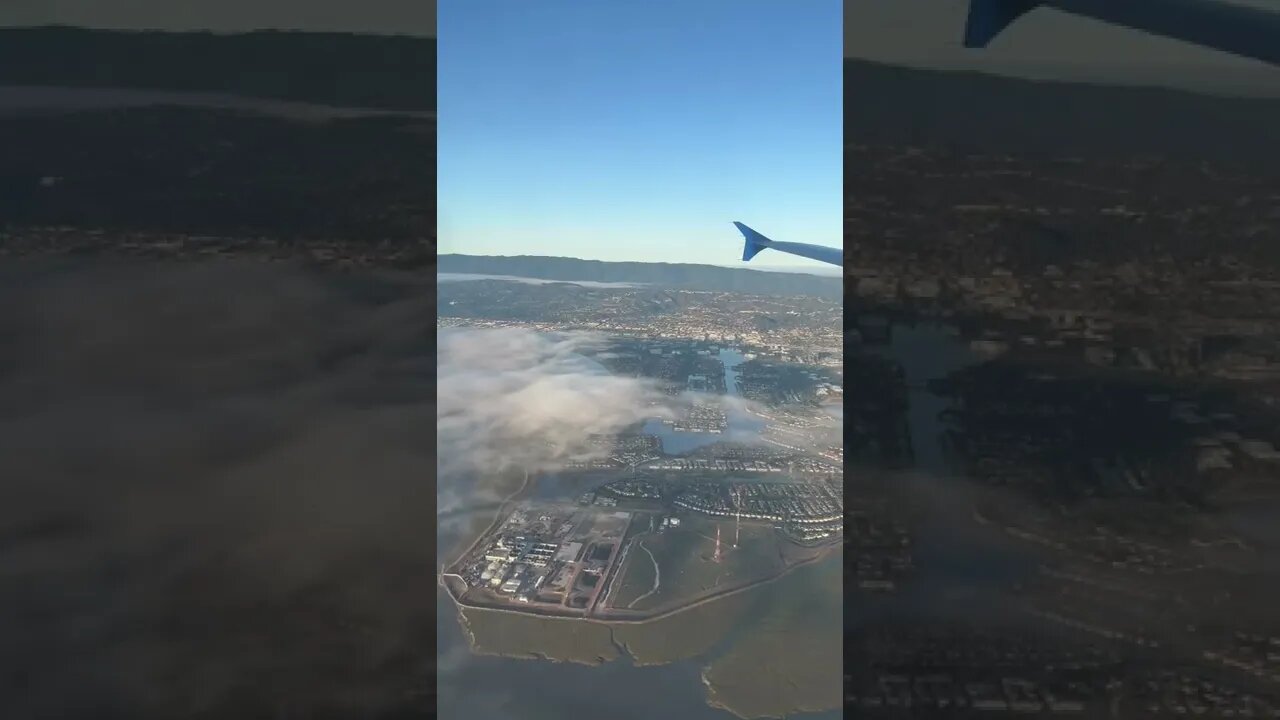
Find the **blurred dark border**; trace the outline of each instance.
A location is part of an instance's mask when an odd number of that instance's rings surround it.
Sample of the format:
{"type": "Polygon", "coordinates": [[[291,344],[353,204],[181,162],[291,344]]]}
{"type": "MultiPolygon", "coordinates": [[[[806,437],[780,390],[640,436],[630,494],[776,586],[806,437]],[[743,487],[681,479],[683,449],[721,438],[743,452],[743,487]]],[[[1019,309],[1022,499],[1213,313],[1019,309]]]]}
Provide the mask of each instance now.
{"type": "Polygon", "coordinates": [[[432,38],[303,32],[261,31],[239,34],[194,32],[125,31],[49,26],[0,29],[0,85],[120,88],[227,94],[340,107],[420,112],[436,110],[436,40],[432,38]],[[420,78],[420,82],[404,83],[406,77],[420,78]]]}
{"type": "MultiPolygon", "coordinates": [[[[273,255],[290,256],[306,253],[315,233],[299,232],[288,238],[271,222],[244,223],[231,211],[242,206],[261,214],[266,200],[294,202],[285,209],[296,210],[294,229],[310,227],[318,209],[345,202],[339,192],[317,198],[293,187],[283,169],[253,176],[252,168],[274,168],[267,160],[275,153],[275,164],[314,179],[351,184],[342,161],[307,156],[302,150],[324,149],[323,141],[306,148],[307,138],[326,131],[365,142],[382,132],[407,132],[422,126],[396,118],[351,119],[317,128],[261,115],[184,108],[179,100],[173,106],[62,114],[44,130],[48,136],[67,128],[60,138],[69,156],[91,151],[94,157],[83,164],[102,169],[101,175],[79,180],[92,192],[94,182],[105,188],[114,173],[131,174],[133,184],[119,184],[119,197],[111,201],[92,200],[93,192],[68,196],[85,202],[44,202],[49,214],[31,220],[61,225],[70,234],[87,234],[86,254],[123,237],[121,233],[188,234],[227,232],[254,242],[267,238],[278,246],[282,237],[288,252],[272,250],[273,255]],[[243,160],[251,176],[234,177],[225,187],[237,187],[247,201],[233,206],[220,185],[205,193],[186,175],[188,167],[161,167],[161,161],[143,153],[138,161],[151,170],[139,174],[132,165],[112,165],[111,156],[120,154],[118,127],[128,127],[130,137],[144,137],[148,127],[176,128],[187,137],[162,136],[171,147],[205,149],[220,139],[204,131],[215,126],[220,133],[228,125],[257,141],[235,157],[262,160],[256,164],[243,160]],[[187,205],[175,204],[173,195],[183,191],[187,205]],[[222,224],[199,221],[202,211],[222,224]],[[261,184],[271,186],[254,195],[261,184]],[[326,167],[335,175],[324,177],[326,167]]],[[[0,28],[0,86],[9,86],[163,91],[178,94],[210,94],[356,109],[386,110],[406,114],[435,113],[436,38],[269,31],[243,33],[106,31],[66,27],[0,28]]],[[[112,581],[134,593],[125,607],[147,623],[132,632],[140,638],[144,630],[177,635],[185,642],[212,647],[243,641],[244,635],[226,632],[205,621],[229,616],[237,629],[256,628],[263,651],[287,663],[291,649],[316,644],[349,653],[340,660],[314,659],[314,666],[291,667],[290,681],[315,673],[305,695],[319,697],[344,691],[337,687],[315,687],[321,664],[337,686],[341,667],[372,665],[360,652],[345,649],[340,642],[365,630],[329,620],[340,614],[329,605],[345,602],[337,610],[360,610],[361,594],[376,593],[376,570],[366,567],[369,582],[341,588],[316,587],[304,594],[313,607],[279,607],[247,587],[233,605],[215,592],[208,598],[196,586],[177,620],[156,610],[167,602],[184,603],[166,584],[141,584],[149,569],[123,565],[103,570],[120,576],[112,581]]],[[[141,697],[161,708],[165,698],[181,697],[188,687],[137,688],[138,676],[126,676],[124,667],[94,667],[102,687],[86,688],[82,717],[152,717],[151,708],[131,706],[141,697]],[[103,696],[119,696],[118,705],[87,708],[103,696]]],[[[349,698],[354,705],[370,705],[361,717],[434,717],[435,683],[434,663],[428,688],[413,688],[412,696],[375,706],[358,693],[349,698]]],[[[17,191],[32,192],[47,162],[26,167],[4,151],[7,143],[32,142],[31,137],[8,137],[0,143],[0,200],[22,201],[17,191]]],[[[240,697],[232,692],[193,717],[294,717],[287,706],[267,706],[260,696],[240,697]],[[231,715],[229,709],[242,701],[246,710],[231,715]]],[[[396,585],[403,597],[412,593],[403,588],[435,587],[433,566],[402,566],[396,585]]],[[[426,239],[416,226],[398,236],[390,231],[366,241],[363,236],[350,239],[421,251],[426,239]]],[[[431,231],[429,260],[411,266],[412,273],[431,273],[430,282],[422,284],[434,303],[434,244],[435,206],[433,181],[429,205],[431,231]]],[[[60,606],[38,608],[43,622],[73,633],[74,618],[64,615],[60,606]]],[[[416,671],[415,660],[395,656],[387,665],[370,668],[370,675],[416,671]]],[[[435,592],[426,592],[411,604],[434,627],[435,592]]],[[[397,193],[383,187],[398,180],[395,173],[386,168],[381,178],[363,178],[393,200],[397,193]]],[[[19,695],[35,684],[24,669],[4,683],[19,695]]],[[[41,113],[25,113],[4,119],[14,127],[30,127],[41,122],[41,113]]],[[[434,494],[419,507],[426,535],[433,529],[434,494]]],[[[394,611],[383,610],[363,619],[372,626],[395,625],[394,611]]],[[[422,478],[410,494],[391,499],[404,505],[420,498],[432,478],[422,478]]],[[[294,521],[310,530],[322,523],[306,513],[312,507],[302,507],[294,521]]],[[[176,661],[167,671],[177,680],[201,681],[184,675],[190,668],[176,661]]],[[[233,527],[237,519],[219,514],[208,520],[212,527],[233,527]]],[[[198,337],[216,338],[216,328],[184,327],[198,337]]],[[[310,717],[352,717],[346,710],[321,711],[310,717]]],[[[425,655],[435,651],[430,646],[431,637],[413,637],[425,655]]],[[[154,547],[155,552],[181,556],[187,547],[154,547]]],[[[230,282],[209,291],[210,295],[235,292],[230,282]]],[[[91,298],[80,311],[87,317],[98,311],[91,298]]],[[[328,223],[323,229],[333,241],[333,227],[342,235],[343,225],[328,223]]],[[[213,571],[233,563],[222,558],[208,564],[213,571]]],[[[348,192],[347,202],[365,212],[366,206],[348,192]]],[[[359,488],[366,478],[348,475],[349,485],[359,488]]],[[[40,589],[31,588],[18,600],[40,597],[40,589]]],[[[143,487],[141,502],[161,494],[143,487]]],[[[374,689],[379,678],[355,678],[374,689]]],[[[292,690],[278,689],[276,697],[299,692],[295,683],[292,690]]],[[[421,440],[434,457],[434,438],[421,440]]],[[[350,275],[336,275],[335,283],[353,282],[350,275]]],[[[275,679],[263,670],[258,679],[265,684],[275,679]]],[[[434,175],[434,157],[421,160],[434,175]]],[[[0,243],[9,234],[0,217],[0,243]]],[[[206,568],[203,564],[191,572],[203,579],[206,568]]],[[[73,577],[74,582],[93,583],[94,578],[73,577]]],[[[215,682],[210,684],[209,697],[220,692],[215,682]]],[[[434,334],[425,328],[431,347],[434,351],[434,334]]],[[[184,368],[167,368],[174,374],[188,373],[184,368]]],[[[238,646],[232,649],[243,656],[251,652],[238,646]]],[[[145,142],[126,148],[147,150],[145,142]]],[[[424,5],[424,12],[434,12],[434,3],[424,5]]],[[[376,488],[363,487],[361,493],[377,493],[376,488]]],[[[160,145],[162,131],[157,131],[155,148],[160,145]]],[[[114,257],[103,264],[114,267],[114,257]]],[[[85,288],[85,298],[96,288],[85,288]]],[[[359,145],[348,152],[365,151],[359,145]]]]}

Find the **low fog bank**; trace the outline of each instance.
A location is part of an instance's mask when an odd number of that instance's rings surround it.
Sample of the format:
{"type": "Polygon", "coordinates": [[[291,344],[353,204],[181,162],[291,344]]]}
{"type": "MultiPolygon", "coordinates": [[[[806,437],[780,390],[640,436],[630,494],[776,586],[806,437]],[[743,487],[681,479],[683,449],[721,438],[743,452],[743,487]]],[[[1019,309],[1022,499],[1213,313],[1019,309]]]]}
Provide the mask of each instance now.
{"type": "MultiPolygon", "coordinates": [[[[588,332],[546,333],[520,328],[449,328],[438,331],[437,447],[441,448],[439,466],[441,479],[466,478],[483,489],[489,478],[508,471],[552,472],[564,468],[568,461],[588,459],[606,452],[587,443],[591,436],[618,433],[651,419],[672,419],[695,403],[718,403],[729,413],[761,413],[765,408],[758,403],[735,396],[686,391],[674,396],[665,393],[660,383],[650,378],[613,375],[596,360],[610,357],[608,336],[588,332]]],[[[757,433],[732,438],[736,441],[751,443],[761,442],[757,433]]]]}
{"type": "Polygon", "coordinates": [[[283,265],[216,263],[194,265],[125,263],[97,267],[12,262],[0,275],[0,499],[0,717],[348,717],[424,711],[432,706],[434,557],[433,345],[434,292],[405,278],[317,275],[283,265]]]}
{"type": "Polygon", "coordinates": [[[585,459],[597,452],[586,443],[590,435],[615,433],[646,418],[671,416],[674,400],[664,397],[652,381],[610,375],[600,364],[584,355],[601,347],[606,338],[590,333],[546,334],[519,328],[451,328],[438,331],[437,445],[439,449],[438,528],[443,550],[478,517],[493,515],[505,494],[512,492],[508,474],[556,471],[573,459],[585,459]]]}
{"type": "MultiPolygon", "coordinates": [[[[439,451],[438,523],[444,545],[480,517],[490,517],[513,487],[511,474],[556,472],[573,460],[585,460],[608,451],[588,444],[590,436],[618,433],[652,418],[671,419],[696,402],[720,402],[729,412],[746,413],[762,409],[756,404],[738,397],[689,392],[671,397],[652,379],[613,375],[596,360],[610,357],[608,336],[586,332],[546,333],[520,328],[449,328],[438,331],[437,443],[439,451]]],[[[760,442],[758,434],[739,434],[725,440],[760,442]]]]}
{"type": "Polygon", "coordinates": [[[589,435],[613,433],[650,417],[669,417],[672,409],[655,384],[645,379],[615,376],[582,354],[605,343],[603,337],[582,333],[552,335],[516,328],[488,329],[446,329],[439,332],[437,432],[442,476],[470,472],[481,476],[515,468],[543,471],[556,469],[570,458],[584,456],[589,435]]]}

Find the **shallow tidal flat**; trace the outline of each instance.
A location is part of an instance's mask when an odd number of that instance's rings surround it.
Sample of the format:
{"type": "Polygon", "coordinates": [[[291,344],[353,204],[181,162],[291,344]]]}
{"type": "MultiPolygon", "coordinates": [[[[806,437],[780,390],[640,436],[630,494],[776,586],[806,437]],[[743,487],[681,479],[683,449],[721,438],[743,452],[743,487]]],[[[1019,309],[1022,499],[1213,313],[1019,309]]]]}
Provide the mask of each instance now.
{"type": "Polygon", "coordinates": [[[614,625],[614,640],[622,647],[637,665],[658,665],[698,658],[711,654],[736,638],[735,631],[753,603],[750,591],[689,609],[653,622],[614,625]]]}
{"type": "Polygon", "coordinates": [[[627,658],[637,665],[661,665],[680,662],[702,663],[708,703],[744,718],[776,718],[807,711],[836,709],[842,701],[842,565],[839,553],[830,558],[796,570],[777,581],[650,622],[608,624],[466,608],[461,615],[476,653],[594,665],[627,658]]]}
{"type": "Polygon", "coordinates": [[[750,612],[737,632],[739,638],[705,668],[703,678],[708,690],[708,702],[745,718],[782,717],[798,712],[837,709],[843,701],[842,656],[843,622],[841,557],[836,555],[826,560],[797,570],[782,581],[761,587],[753,599],[763,611],[750,612]]]}
{"type": "Polygon", "coordinates": [[[610,627],[601,623],[538,616],[513,612],[466,608],[460,610],[460,618],[467,631],[473,650],[477,653],[595,665],[615,660],[623,656],[621,650],[614,644],[610,627]]]}

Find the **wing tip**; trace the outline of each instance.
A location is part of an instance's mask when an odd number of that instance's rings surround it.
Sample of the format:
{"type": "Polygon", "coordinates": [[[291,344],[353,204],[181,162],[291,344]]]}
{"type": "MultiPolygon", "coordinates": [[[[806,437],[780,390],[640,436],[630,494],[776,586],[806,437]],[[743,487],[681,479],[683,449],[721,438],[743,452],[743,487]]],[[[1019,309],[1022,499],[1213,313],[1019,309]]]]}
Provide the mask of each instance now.
{"type": "Polygon", "coordinates": [[[1040,0],[971,0],[964,30],[963,46],[972,49],[984,48],[1013,22],[1040,4],[1040,0]]]}
{"type": "Polygon", "coordinates": [[[762,235],[739,221],[733,221],[734,224],[744,237],[743,262],[749,261],[762,250],[768,247],[769,241],[762,235]]]}

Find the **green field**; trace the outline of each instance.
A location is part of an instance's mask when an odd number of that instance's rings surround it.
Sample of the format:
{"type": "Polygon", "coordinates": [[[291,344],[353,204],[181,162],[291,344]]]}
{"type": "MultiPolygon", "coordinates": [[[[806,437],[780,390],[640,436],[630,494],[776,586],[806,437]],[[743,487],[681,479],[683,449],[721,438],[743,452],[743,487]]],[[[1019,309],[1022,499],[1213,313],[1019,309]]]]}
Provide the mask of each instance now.
{"type": "MultiPolygon", "coordinates": [[[[683,520],[681,526],[647,538],[644,544],[657,560],[662,575],[659,590],[633,605],[636,610],[658,610],[676,606],[715,591],[745,584],[776,574],[782,569],[777,534],[771,527],[742,525],[739,546],[733,549],[733,522],[723,522],[721,526],[721,562],[714,562],[716,523],[703,518],[690,517],[683,520]]],[[[637,548],[632,551],[631,566],[638,566],[636,552],[642,552],[637,548]]],[[[632,584],[639,586],[643,584],[643,576],[639,576],[632,584]]],[[[648,592],[652,583],[638,594],[648,592]]],[[[647,572],[652,575],[652,562],[647,572]]],[[[627,601],[636,598],[634,593],[627,601]]]]}
{"type": "Polygon", "coordinates": [[[622,575],[616,580],[618,584],[610,601],[611,607],[625,609],[634,601],[650,591],[653,587],[655,578],[654,565],[648,552],[642,547],[642,543],[652,540],[653,536],[646,535],[636,538],[631,547],[626,565],[622,570],[622,575]]]}

